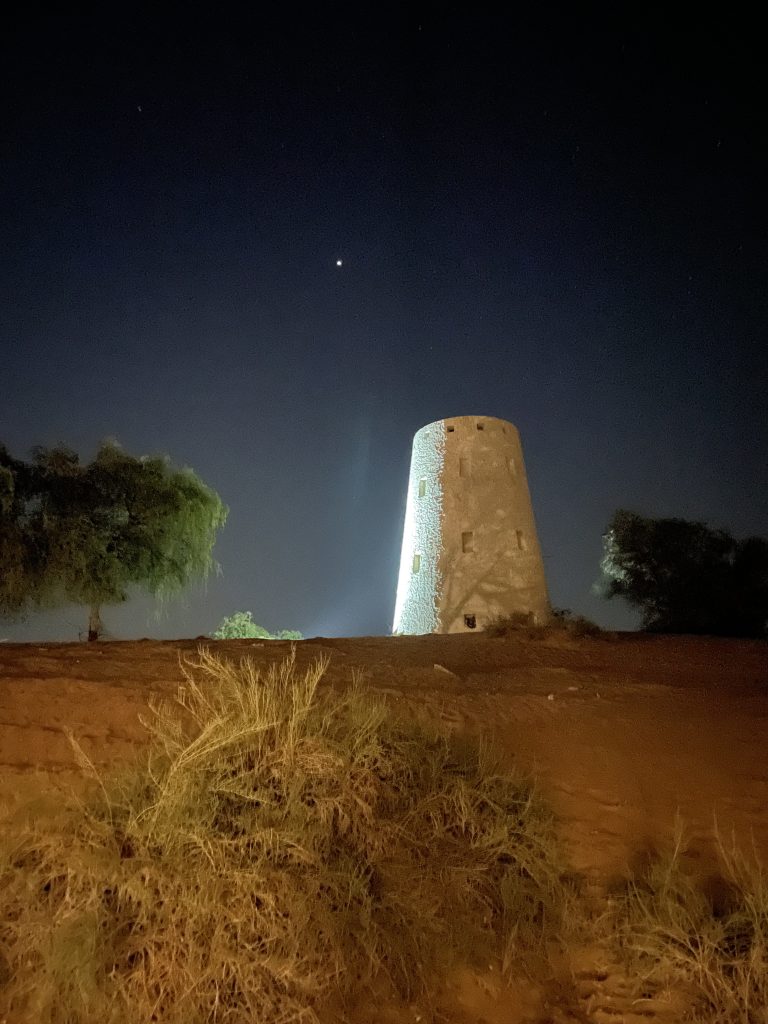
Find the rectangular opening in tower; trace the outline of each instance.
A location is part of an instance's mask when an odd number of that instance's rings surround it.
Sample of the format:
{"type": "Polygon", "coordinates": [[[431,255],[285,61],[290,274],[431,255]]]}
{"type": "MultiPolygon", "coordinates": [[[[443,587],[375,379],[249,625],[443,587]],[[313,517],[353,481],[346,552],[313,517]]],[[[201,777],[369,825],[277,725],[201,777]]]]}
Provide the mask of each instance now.
{"type": "Polygon", "coordinates": [[[476,629],[476,617],[474,614],[466,613],[464,616],[464,622],[465,626],[469,629],[476,629]]]}
{"type": "Polygon", "coordinates": [[[472,531],[462,532],[461,538],[462,542],[462,553],[470,553],[474,551],[474,536],[472,531]]]}
{"type": "Polygon", "coordinates": [[[414,574],[420,572],[421,556],[419,553],[413,555],[412,567],[412,571],[414,574]]]}
{"type": "Polygon", "coordinates": [[[477,422],[476,427],[478,431],[480,431],[484,430],[484,423],[480,422],[477,422]]]}
{"type": "Polygon", "coordinates": [[[462,477],[469,477],[471,474],[471,466],[469,457],[460,457],[459,462],[459,475],[462,477]]]}
{"type": "Polygon", "coordinates": [[[522,531],[516,529],[516,533],[517,549],[524,552],[527,548],[526,540],[524,536],[522,531]]]}
{"type": "Polygon", "coordinates": [[[424,497],[426,493],[426,478],[422,477],[419,481],[418,490],[418,497],[424,497]]]}
{"type": "Polygon", "coordinates": [[[447,432],[453,432],[455,431],[455,427],[453,426],[447,426],[447,432]]]}
{"type": "Polygon", "coordinates": [[[516,466],[515,459],[510,457],[507,461],[508,472],[513,478],[516,477],[516,466]]]}

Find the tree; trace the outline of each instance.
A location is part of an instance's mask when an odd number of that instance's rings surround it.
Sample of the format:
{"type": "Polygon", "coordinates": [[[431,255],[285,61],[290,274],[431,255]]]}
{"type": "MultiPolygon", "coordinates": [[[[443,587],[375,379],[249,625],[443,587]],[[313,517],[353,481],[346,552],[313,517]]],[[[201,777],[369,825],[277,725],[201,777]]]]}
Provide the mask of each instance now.
{"type": "Polygon", "coordinates": [[[29,592],[38,590],[41,571],[40,560],[33,541],[33,531],[27,509],[32,510],[37,502],[31,467],[12,458],[5,447],[0,444],[0,614],[11,614],[24,606],[29,592]]]}
{"type": "Polygon", "coordinates": [[[15,460],[0,445],[0,614],[21,616],[31,610],[69,603],[84,604],[89,608],[88,640],[96,640],[101,629],[101,606],[126,601],[132,588],[143,589],[164,599],[179,591],[196,578],[204,578],[214,565],[212,552],[217,530],[226,522],[227,510],[216,493],[204,484],[191,469],[174,469],[166,457],[134,457],[124,452],[115,442],[103,443],[92,462],[83,466],[75,452],[63,446],[34,449],[31,463],[15,460]]]}
{"type": "Polygon", "coordinates": [[[273,634],[253,621],[251,611],[239,611],[230,616],[223,618],[217,629],[211,634],[214,639],[244,639],[248,638],[290,640],[301,640],[304,636],[297,630],[281,630],[273,634]]]}
{"type": "Polygon", "coordinates": [[[603,576],[600,588],[606,597],[620,596],[642,612],[642,627],[651,632],[684,633],[754,637],[768,636],[768,540],[754,536],[738,542],[726,531],[712,529],[702,522],[692,522],[677,518],[650,519],[622,509],[615,511],[604,535],[604,554],[601,564],[603,576]]]}

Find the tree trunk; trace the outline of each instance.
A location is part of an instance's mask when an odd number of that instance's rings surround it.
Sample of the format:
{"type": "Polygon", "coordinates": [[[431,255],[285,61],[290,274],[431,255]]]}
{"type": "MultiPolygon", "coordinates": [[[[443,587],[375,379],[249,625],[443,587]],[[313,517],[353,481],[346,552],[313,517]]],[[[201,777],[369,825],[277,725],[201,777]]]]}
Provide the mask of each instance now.
{"type": "Polygon", "coordinates": [[[102,632],[102,623],[100,617],[100,606],[97,604],[93,604],[90,609],[88,636],[88,642],[97,641],[102,632]]]}

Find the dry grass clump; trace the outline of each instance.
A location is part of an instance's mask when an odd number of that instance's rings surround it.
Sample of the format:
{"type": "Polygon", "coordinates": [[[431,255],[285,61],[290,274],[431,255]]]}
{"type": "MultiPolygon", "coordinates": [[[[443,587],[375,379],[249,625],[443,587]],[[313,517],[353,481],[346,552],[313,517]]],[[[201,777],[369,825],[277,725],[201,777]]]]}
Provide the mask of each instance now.
{"type": "Polygon", "coordinates": [[[518,635],[522,632],[529,633],[540,631],[540,627],[534,626],[532,614],[523,612],[515,612],[508,615],[495,616],[485,624],[483,631],[486,636],[496,638],[512,635],[518,635]]]}
{"type": "Polygon", "coordinates": [[[603,633],[602,629],[593,621],[584,616],[572,613],[570,609],[564,608],[553,608],[552,617],[548,627],[552,631],[561,630],[574,637],[597,636],[603,633]]]}
{"type": "Polygon", "coordinates": [[[720,842],[721,876],[705,884],[692,878],[680,863],[685,849],[682,830],[678,827],[672,851],[650,864],[643,878],[631,884],[620,902],[617,937],[635,969],[652,989],[682,989],[690,993],[692,1008],[689,1019],[716,1024],[765,1024],[768,1019],[768,877],[759,862],[748,859],[733,846],[727,850],[720,842]]]}
{"type": "Polygon", "coordinates": [[[538,626],[534,624],[532,614],[523,612],[515,612],[505,616],[499,616],[489,621],[484,628],[485,635],[494,638],[522,635],[529,639],[542,638],[557,633],[564,633],[572,637],[596,636],[601,634],[602,630],[597,624],[583,616],[574,614],[568,609],[553,609],[551,617],[547,624],[538,626]]]}
{"type": "MultiPolygon", "coordinates": [[[[325,664],[299,672],[292,657],[264,675],[251,663],[232,664],[202,652],[174,703],[156,703],[147,724],[153,737],[147,759],[116,782],[99,781],[92,796],[51,816],[21,820],[4,836],[0,858],[0,1019],[39,1024],[112,1024],[209,1022],[279,1024],[314,1021],[323,1000],[383,980],[402,994],[422,994],[456,960],[469,963],[497,952],[511,971],[542,950],[559,925],[564,891],[554,859],[551,821],[526,784],[498,770],[482,746],[428,732],[395,718],[386,706],[354,685],[346,694],[317,689],[325,664]]],[[[97,778],[80,750],[80,763],[97,778]]]]}

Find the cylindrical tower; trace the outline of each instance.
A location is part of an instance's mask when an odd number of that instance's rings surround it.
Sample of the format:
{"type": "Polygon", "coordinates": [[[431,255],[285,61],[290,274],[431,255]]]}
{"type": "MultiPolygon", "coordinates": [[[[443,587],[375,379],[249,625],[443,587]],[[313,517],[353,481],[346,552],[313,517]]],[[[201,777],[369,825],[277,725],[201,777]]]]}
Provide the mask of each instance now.
{"type": "Polygon", "coordinates": [[[463,416],[434,422],[417,431],[413,443],[393,632],[406,634],[451,633],[482,629],[490,619],[519,612],[529,616],[532,623],[543,624],[549,619],[550,611],[541,552],[539,547],[518,430],[510,423],[493,417],[463,416]]]}

